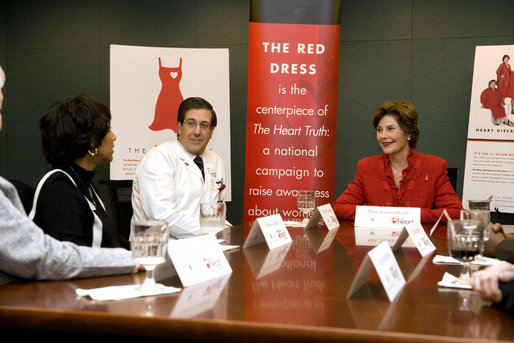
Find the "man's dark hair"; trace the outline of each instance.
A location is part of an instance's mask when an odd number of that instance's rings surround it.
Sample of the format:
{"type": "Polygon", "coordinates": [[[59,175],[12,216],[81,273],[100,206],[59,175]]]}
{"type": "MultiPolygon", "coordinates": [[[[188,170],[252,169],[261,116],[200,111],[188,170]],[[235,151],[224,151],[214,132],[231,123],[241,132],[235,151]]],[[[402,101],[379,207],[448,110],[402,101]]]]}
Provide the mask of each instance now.
{"type": "Polygon", "coordinates": [[[190,97],[184,100],[183,100],[179,107],[178,111],[177,120],[178,123],[183,124],[187,112],[192,109],[205,109],[211,111],[211,119],[210,126],[211,124],[211,129],[216,127],[217,123],[217,117],[215,112],[212,106],[209,102],[202,98],[198,97],[190,97]]]}

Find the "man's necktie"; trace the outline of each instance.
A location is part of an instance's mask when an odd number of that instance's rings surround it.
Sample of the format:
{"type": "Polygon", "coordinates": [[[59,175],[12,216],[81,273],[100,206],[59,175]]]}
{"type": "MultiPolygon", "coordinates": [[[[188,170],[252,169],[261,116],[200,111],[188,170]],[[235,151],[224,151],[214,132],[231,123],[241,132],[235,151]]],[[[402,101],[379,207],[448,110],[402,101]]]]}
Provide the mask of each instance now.
{"type": "Polygon", "coordinates": [[[202,174],[202,176],[205,180],[204,169],[202,157],[198,156],[194,158],[195,165],[196,164],[200,170],[202,174]]]}

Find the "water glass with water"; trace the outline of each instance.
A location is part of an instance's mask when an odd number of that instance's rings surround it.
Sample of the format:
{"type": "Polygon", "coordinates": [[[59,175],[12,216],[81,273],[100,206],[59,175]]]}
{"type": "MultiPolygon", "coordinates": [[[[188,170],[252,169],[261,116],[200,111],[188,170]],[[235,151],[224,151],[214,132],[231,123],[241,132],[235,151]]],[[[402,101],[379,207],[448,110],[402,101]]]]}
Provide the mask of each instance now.
{"type": "Polygon", "coordinates": [[[204,233],[210,233],[215,234],[218,232],[223,230],[225,225],[226,211],[226,204],[223,202],[211,202],[207,203],[200,203],[200,224],[201,228],[204,233]]]}

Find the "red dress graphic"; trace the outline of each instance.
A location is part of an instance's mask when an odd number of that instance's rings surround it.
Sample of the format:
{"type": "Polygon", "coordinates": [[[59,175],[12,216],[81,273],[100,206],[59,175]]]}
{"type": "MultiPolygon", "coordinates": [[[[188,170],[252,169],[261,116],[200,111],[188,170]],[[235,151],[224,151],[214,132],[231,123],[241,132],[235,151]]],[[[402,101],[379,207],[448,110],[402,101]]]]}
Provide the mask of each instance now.
{"type": "Polygon", "coordinates": [[[152,131],[157,131],[165,129],[170,129],[176,132],[177,130],[177,116],[178,108],[183,99],[179,86],[182,75],[181,64],[182,66],[182,58],[180,59],[179,66],[174,68],[167,67],[163,67],[161,63],[161,59],[159,56],[159,77],[162,83],[162,87],[156,103],[155,114],[153,122],[149,127],[152,131]]]}

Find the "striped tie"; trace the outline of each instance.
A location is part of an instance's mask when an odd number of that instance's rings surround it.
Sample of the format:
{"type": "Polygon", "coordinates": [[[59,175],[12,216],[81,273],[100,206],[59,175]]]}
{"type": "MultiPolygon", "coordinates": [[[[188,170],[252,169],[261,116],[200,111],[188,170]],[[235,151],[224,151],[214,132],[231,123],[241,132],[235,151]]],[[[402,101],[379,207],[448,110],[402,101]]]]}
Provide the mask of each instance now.
{"type": "Polygon", "coordinates": [[[203,163],[202,157],[198,156],[194,158],[195,165],[196,164],[200,170],[202,174],[202,177],[205,179],[203,163]]]}

